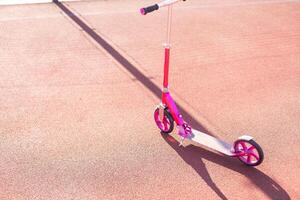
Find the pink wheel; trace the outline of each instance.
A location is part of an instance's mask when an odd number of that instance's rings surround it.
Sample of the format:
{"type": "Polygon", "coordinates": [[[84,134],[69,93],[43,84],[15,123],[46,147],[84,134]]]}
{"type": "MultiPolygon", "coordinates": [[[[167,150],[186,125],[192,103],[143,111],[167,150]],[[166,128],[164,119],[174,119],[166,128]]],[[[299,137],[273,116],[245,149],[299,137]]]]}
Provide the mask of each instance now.
{"type": "Polygon", "coordinates": [[[239,159],[242,162],[246,165],[251,166],[256,166],[262,163],[264,156],[262,149],[254,140],[248,140],[250,141],[244,140],[237,140],[234,145],[234,148],[236,155],[239,159]]]}
{"type": "Polygon", "coordinates": [[[163,120],[160,119],[159,114],[159,108],[157,108],[154,113],[154,119],[158,128],[162,131],[160,132],[167,134],[172,132],[174,128],[174,120],[171,114],[170,113],[166,108],[164,111],[164,113],[163,120]]]}

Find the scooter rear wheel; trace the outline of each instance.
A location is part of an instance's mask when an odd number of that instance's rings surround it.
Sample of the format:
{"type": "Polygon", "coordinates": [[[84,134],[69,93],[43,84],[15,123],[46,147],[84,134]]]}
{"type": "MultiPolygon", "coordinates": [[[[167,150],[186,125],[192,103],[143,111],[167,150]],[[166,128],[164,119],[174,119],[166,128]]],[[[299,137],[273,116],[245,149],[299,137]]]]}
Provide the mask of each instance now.
{"type": "Polygon", "coordinates": [[[240,139],[242,140],[237,140],[234,145],[234,149],[237,154],[238,159],[243,163],[248,166],[256,166],[262,163],[262,162],[264,158],[264,154],[262,148],[253,140],[246,140],[240,139]]]}
{"type": "Polygon", "coordinates": [[[167,134],[171,133],[173,131],[174,127],[174,120],[171,114],[168,110],[169,109],[164,109],[164,115],[162,120],[160,119],[159,112],[159,108],[157,108],[154,113],[154,119],[158,128],[160,129],[162,133],[167,134]]]}

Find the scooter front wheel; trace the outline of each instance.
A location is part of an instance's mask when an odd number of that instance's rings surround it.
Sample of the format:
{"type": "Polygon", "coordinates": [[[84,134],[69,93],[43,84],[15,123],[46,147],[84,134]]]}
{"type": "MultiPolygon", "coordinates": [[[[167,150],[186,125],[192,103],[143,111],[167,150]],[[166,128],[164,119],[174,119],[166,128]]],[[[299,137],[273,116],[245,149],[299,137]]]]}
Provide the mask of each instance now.
{"type": "Polygon", "coordinates": [[[236,155],[241,162],[248,166],[256,166],[262,163],[262,162],[264,158],[264,154],[262,148],[253,140],[246,140],[240,139],[242,140],[237,140],[234,144],[234,148],[236,155]]]}
{"type": "Polygon", "coordinates": [[[174,120],[171,114],[168,110],[169,109],[164,109],[164,112],[162,120],[160,119],[159,112],[159,108],[157,108],[154,113],[154,119],[158,128],[160,129],[162,133],[167,134],[171,133],[173,131],[174,127],[174,120]]]}

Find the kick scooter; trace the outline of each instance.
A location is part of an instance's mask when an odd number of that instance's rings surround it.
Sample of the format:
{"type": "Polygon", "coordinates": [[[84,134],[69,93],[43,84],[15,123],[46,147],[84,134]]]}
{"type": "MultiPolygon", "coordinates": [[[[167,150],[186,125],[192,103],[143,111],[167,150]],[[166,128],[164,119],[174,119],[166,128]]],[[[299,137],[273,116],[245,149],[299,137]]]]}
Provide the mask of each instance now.
{"type": "Polygon", "coordinates": [[[162,98],[160,103],[155,110],[154,115],[154,119],[158,128],[160,129],[162,133],[167,134],[171,133],[174,128],[174,121],[176,122],[179,136],[181,137],[180,146],[182,146],[184,140],[187,139],[192,141],[198,144],[202,145],[226,155],[233,157],[237,157],[241,162],[248,166],[256,166],[262,163],[264,156],[262,149],[253,139],[253,137],[245,135],[239,137],[232,145],[224,141],[201,132],[192,128],[188,123],[184,121],[182,116],[179,111],[169,91],[168,86],[169,65],[170,57],[170,38],[171,32],[172,10],[172,5],[179,2],[183,0],[165,0],[151,6],[139,9],[142,15],[146,15],[146,14],[167,6],[168,8],[167,36],[167,40],[164,46],[165,50],[164,71],[164,76],[162,94],[162,98]]]}

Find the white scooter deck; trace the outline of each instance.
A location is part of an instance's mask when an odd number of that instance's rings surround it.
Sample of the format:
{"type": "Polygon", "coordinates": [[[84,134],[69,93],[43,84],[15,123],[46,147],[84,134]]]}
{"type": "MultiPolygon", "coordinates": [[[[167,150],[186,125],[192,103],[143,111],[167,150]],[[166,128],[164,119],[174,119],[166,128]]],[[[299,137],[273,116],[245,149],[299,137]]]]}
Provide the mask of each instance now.
{"type": "Polygon", "coordinates": [[[226,142],[216,138],[209,135],[196,130],[192,129],[192,134],[191,136],[186,139],[188,139],[192,140],[192,141],[204,146],[208,147],[219,152],[229,156],[233,156],[235,155],[231,150],[233,149],[233,145],[229,144],[226,142]]]}

